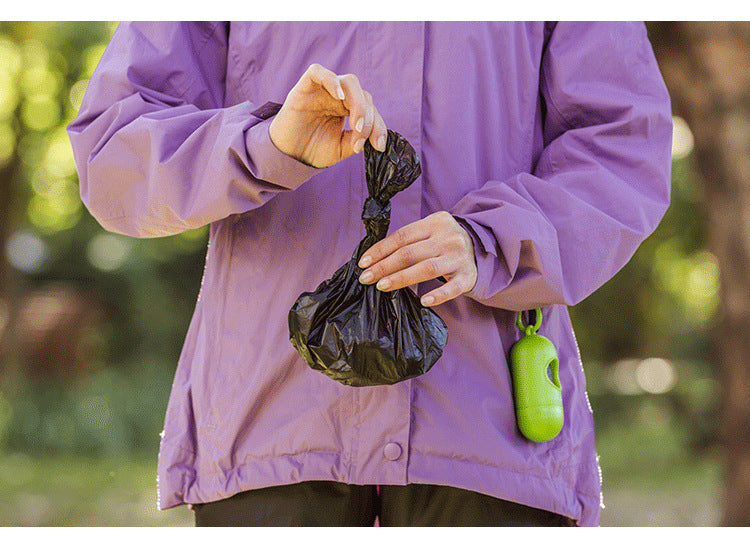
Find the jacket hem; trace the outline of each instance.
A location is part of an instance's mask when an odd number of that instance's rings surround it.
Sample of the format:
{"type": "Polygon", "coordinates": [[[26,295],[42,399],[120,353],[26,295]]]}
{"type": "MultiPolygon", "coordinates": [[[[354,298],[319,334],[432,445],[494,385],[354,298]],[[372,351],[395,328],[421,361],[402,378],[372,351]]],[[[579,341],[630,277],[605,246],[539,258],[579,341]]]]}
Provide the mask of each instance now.
{"type": "MultiPolygon", "coordinates": [[[[186,464],[159,465],[159,509],[163,510],[182,505],[217,501],[247,490],[317,480],[332,481],[360,485],[403,485],[403,479],[385,476],[375,477],[371,475],[362,479],[350,477],[350,466],[339,453],[313,451],[304,453],[250,461],[233,469],[201,474],[186,464]]],[[[583,493],[564,481],[529,476],[523,473],[497,467],[472,463],[464,460],[422,454],[412,449],[406,483],[415,483],[453,486],[557,513],[573,519],[580,526],[598,526],[600,512],[600,497],[583,493]],[[449,483],[439,474],[452,473],[452,478],[449,483]]],[[[183,457],[185,452],[177,448],[173,453],[183,457]]],[[[166,450],[162,457],[170,457],[166,450]]]]}

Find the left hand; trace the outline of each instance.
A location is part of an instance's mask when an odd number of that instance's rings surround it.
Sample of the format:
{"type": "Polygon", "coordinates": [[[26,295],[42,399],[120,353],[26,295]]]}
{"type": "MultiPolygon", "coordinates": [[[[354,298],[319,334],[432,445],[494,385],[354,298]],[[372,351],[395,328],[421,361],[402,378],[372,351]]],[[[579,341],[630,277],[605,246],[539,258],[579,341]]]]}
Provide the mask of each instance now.
{"type": "Polygon", "coordinates": [[[472,239],[466,230],[447,212],[441,211],[405,226],[375,244],[362,254],[358,265],[365,269],[359,279],[362,284],[376,283],[380,291],[391,291],[443,276],[447,283],[424,295],[420,300],[423,306],[436,306],[473,289],[477,276],[477,270],[472,239]]]}

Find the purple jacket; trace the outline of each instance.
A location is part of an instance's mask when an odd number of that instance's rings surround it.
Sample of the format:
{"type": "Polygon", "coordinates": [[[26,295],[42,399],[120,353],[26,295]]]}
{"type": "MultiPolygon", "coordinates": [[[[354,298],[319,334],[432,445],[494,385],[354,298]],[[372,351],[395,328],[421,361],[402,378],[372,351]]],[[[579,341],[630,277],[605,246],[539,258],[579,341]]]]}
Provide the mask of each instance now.
{"type": "MultiPolygon", "coordinates": [[[[671,124],[670,102],[642,24],[631,23],[453,22],[175,23],[123,24],[118,28],[90,82],[80,113],[69,129],[80,177],[81,197],[92,214],[108,230],[141,237],[163,236],[211,224],[204,279],[171,390],[159,455],[159,508],[217,500],[244,490],[307,480],[332,480],[356,484],[430,483],[461,487],[570,516],[583,525],[598,525],[601,484],[594,443],[594,427],[581,360],[567,310],[614,276],[656,226],[669,204],[671,124]],[[404,135],[420,154],[423,176],[393,199],[391,231],[441,209],[463,218],[472,229],[479,275],[473,291],[434,309],[448,325],[449,339],[443,355],[428,374],[394,385],[352,389],[310,369],[290,345],[286,314],[301,292],[313,289],[347,261],[365,232],[359,215],[367,195],[362,153],[326,169],[313,169],[282,154],[268,139],[269,122],[250,113],[268,101],[280,102],[312,61],[341,74],[354,73],[372,96],[388,127],[404,135]],[[514,311],[542,306],[542,330],[557,346],[566,420],[559,436],[545,444],[524,440],[516,427],[507,352],[520,335],[514,323],[514,311]]],[[[430,281],[416,288],[419,295],[440,284],[430,281]]]]}

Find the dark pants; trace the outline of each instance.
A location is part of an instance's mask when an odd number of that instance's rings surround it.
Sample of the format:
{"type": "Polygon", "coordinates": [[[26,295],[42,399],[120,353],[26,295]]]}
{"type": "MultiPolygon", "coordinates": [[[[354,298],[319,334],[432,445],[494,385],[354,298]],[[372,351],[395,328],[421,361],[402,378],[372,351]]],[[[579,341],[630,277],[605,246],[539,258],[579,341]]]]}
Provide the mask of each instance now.
{"type": "Polygon", "coordinates": [[[380,526],[575,526],[573,521],[561,515],[502,500],[486,495],[452,487],[432,485],[380,486],[362,486],[322,481],[310,481],[291,485],[277,486],[243,492],[219,501],[194,505],[195,526],[373,526],[377,516],[380,526]]]}

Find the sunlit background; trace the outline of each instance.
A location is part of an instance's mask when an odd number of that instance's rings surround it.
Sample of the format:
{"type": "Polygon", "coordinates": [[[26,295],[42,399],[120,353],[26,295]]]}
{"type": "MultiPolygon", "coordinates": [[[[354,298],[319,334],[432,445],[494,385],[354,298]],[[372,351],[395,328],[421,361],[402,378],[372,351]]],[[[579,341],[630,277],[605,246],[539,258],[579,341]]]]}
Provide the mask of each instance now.
{"type": "MultiPolygon", "coordinates": [[[[88,81],[116,25],[104,22],[0,23],[0,287],[0,525],[191,525],[192,517],[186,508],[156,511],[156,456],[171,379],[197,294],[205,254],[206,228],[167,238],[140,240],[105,232],[81,205],[72,153],[65,130],[80,105],[88,81]]],[[[614,279],[572,310],[598,428],[598,447],[604,482],[602,525],[717,525],[721,514],[720,458],[723,452],[717,436],[718,370],[710,344],[720,292],[718,262],[707,249],[704,228],[695,208],[699,200],[692,166],[693,135],[684,120],[675,117],[673,155],[673,203],[659,228],[614,279]]]]}

